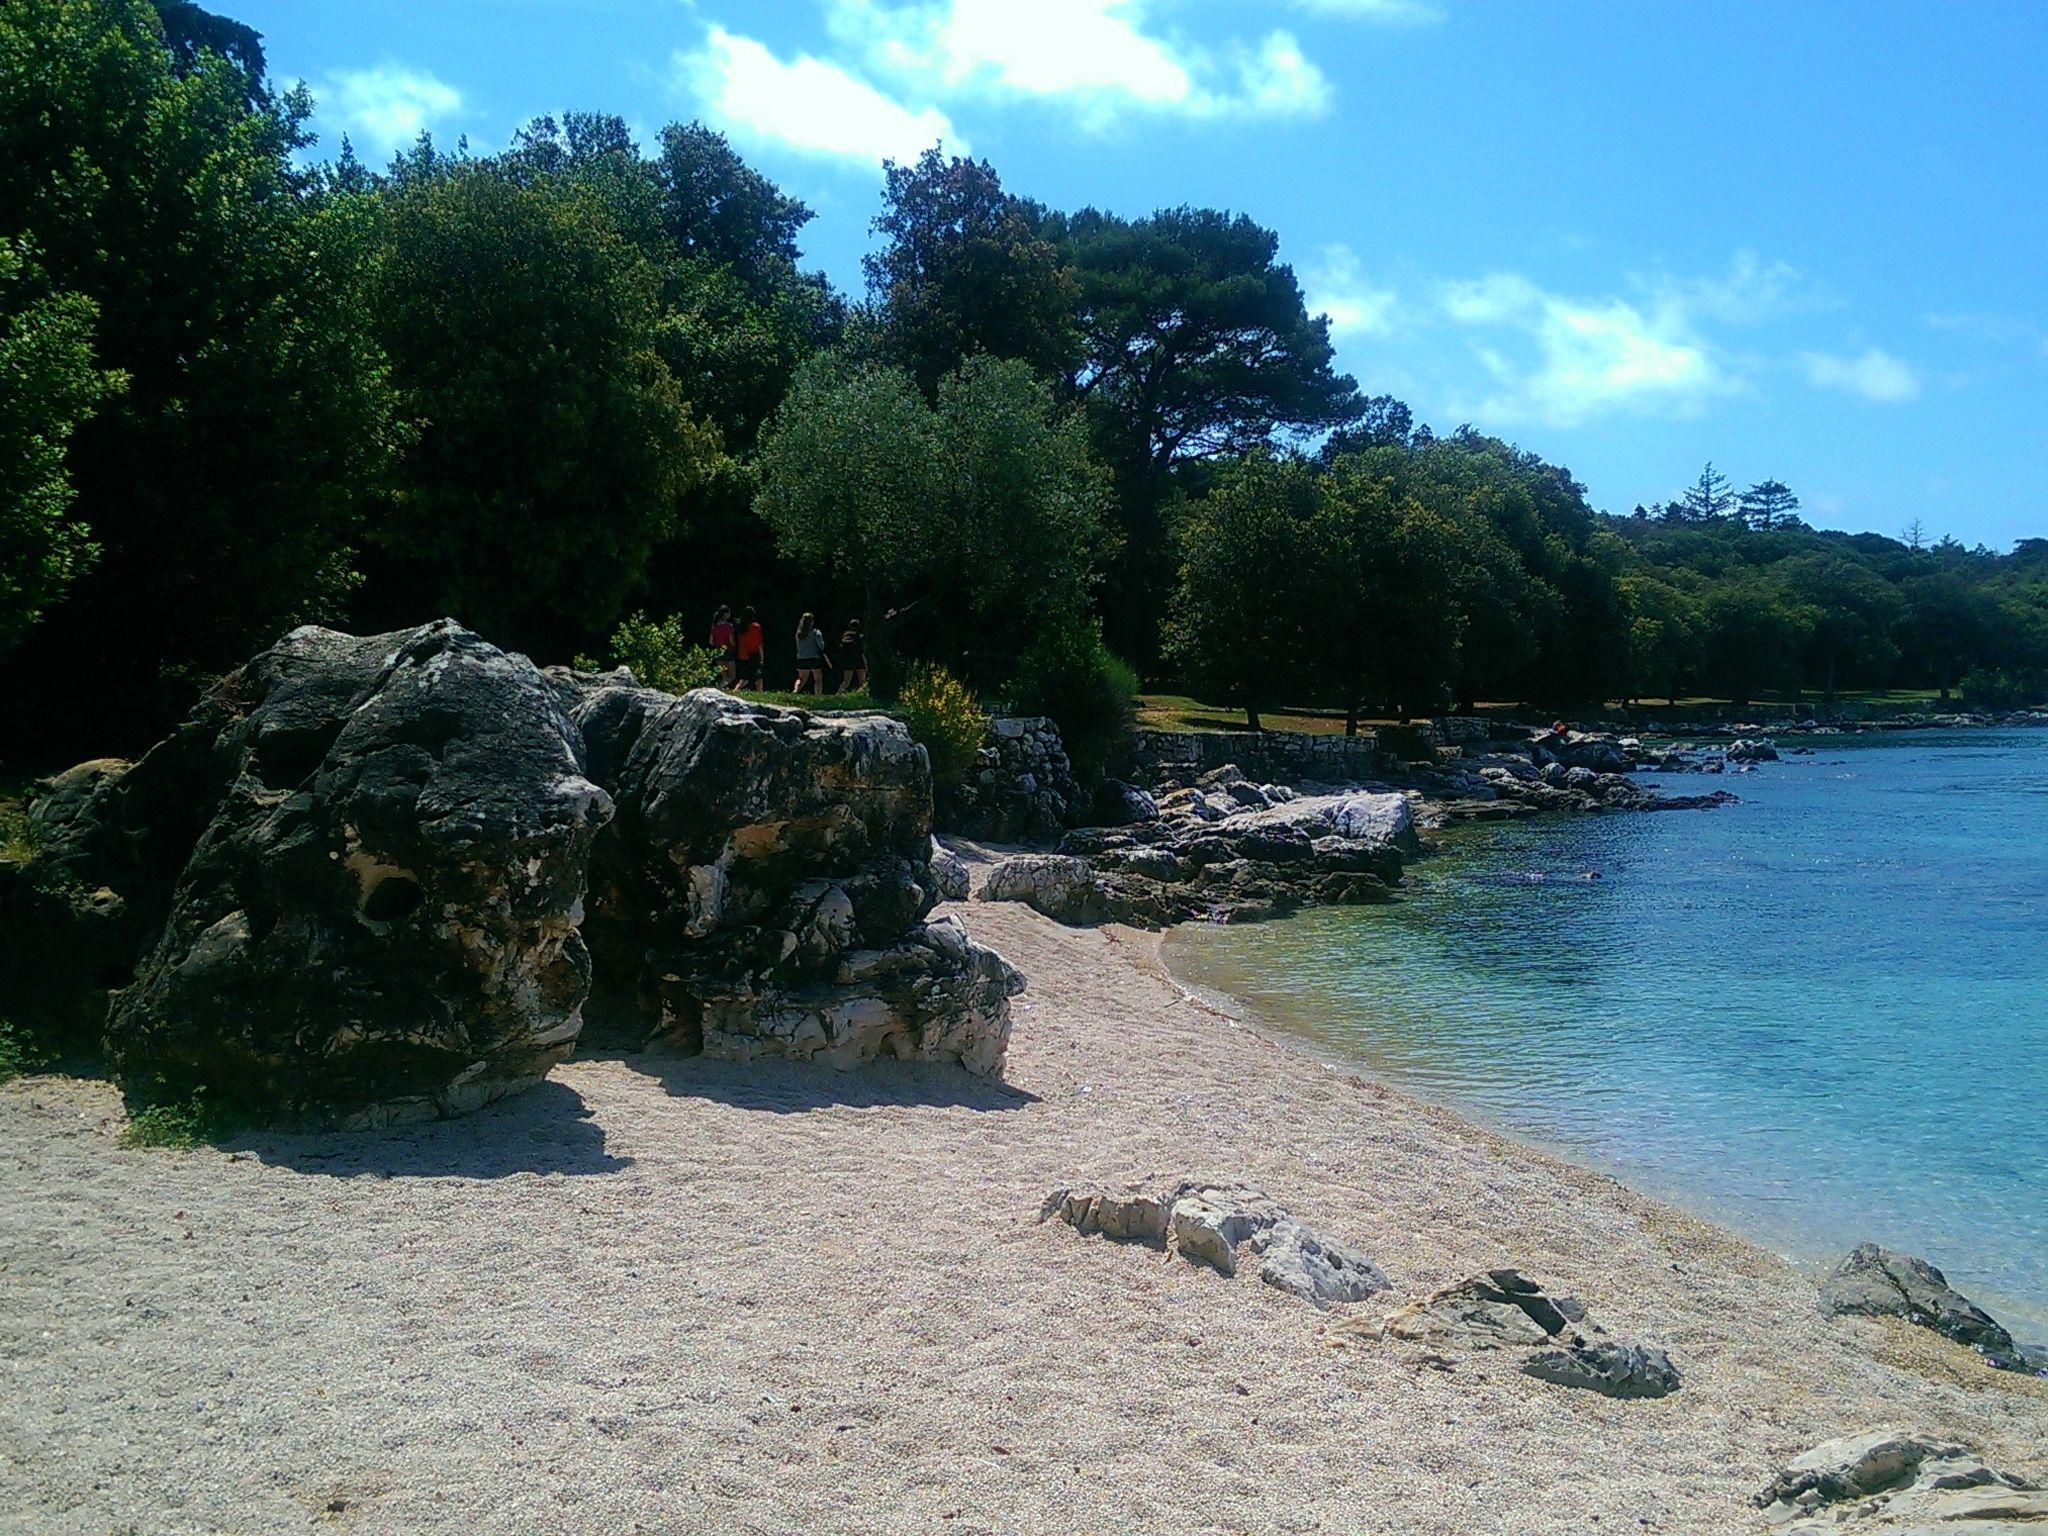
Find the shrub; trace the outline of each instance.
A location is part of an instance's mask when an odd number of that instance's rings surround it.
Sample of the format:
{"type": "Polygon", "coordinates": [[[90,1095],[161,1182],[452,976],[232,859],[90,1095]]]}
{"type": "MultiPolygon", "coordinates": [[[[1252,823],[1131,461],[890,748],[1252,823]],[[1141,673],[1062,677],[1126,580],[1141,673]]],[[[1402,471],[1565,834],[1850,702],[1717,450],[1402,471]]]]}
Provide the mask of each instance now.
{"type": "Polygon", "coordinates": [[[0,1084],[40,1070],[49,1063],[49,1055],[33,1037],[5,1019],[0,1019],[0,1084]]]}
{"type": "Polygon", "coordinates": [[[913,738],[928,749],[935,786],[954,787],[964,783],[972,769],[987,727],[974,693],[942,667],[931,665],[911,668],[898,697],[894,711],[904,719],[913,738]]]}
{"type": "Polygon", "coordinates": [[[1959,690],[1964,701],[1974,709],[1986,711],[2004,711],[2021,709],[2048,701],[2048,674],[2028,669],[2000,670],[1979,668],[1971,671],[1962,678],[1959,690]]]}
{"type": "Polygon", "coordinates": [[[1108,650],[1102,639],[1099,621],[1093,619],[1056,626],[1042,633],[1022,658],[1012,694],[1012,705],[1021,712],[1047,715],[1057,724],[1076,774],[1085,784],[1100,778],[1112,752],[1135,719],[1139,680],[1134,670],[1108,650]]]}
{"type": "Polygon", "coordinates": [[[129,1148],[193,1148],[219,1140],[234,1129],[234,1119],[215,1106],[206,1103],[203,1089],[193,1088],[188,1098],[163,1100],[138,1106],[131,1101],[130,1120],[118,1137],[119,1145],[129,1148]]]}
{"type": "Polygon", "coordinates": [[[643,685],[678,695],[698,687],[716,686],[723,680],[718,652],[687,640],[679,615],[653,620],[638,611],[622,621],[610,639],[611,664],[629,668],[643,685]]]}

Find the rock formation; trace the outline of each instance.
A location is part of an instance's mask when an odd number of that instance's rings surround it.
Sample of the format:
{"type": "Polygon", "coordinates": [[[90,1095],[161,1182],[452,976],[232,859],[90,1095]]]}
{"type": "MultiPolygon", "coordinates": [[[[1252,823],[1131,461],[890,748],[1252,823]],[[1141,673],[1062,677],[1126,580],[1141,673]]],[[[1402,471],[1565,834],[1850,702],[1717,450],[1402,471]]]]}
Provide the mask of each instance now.
{"type": "Polygon", "coordinates": [[[814,1056],[840,1065],[885,1055],[955,1061],[983,1073],[1000,1071],[1018,974],[949,920],[933,923],[928,761],[900,724],[877,714],[829,718],[750,704],[707,690],[678,698],[634,686],[628,674],[543,673],[446,620],[401,633],[361,638],[302,627],[220,683],[186,725],[134,765],[86,764],[52,781],[34,809],[41,850],[29,866],[0,869],[0,913],[33,918],[0,931],[0,971],[68,973],[79,978],[38,1001],[41,1025],[104,1035],[111,1065],[132,1086],[169,1093],[198,1088],[249,1113],[365,1124],[467,1109],[535,1082],[578,1041],[597,957],[595,1002],[617,1037],[638,1045],[652,1035],[728,1056],[814,1056]],[[87,964],[48,963],[57,947],[84,953],[87,964]]]}
{"type": "MultiPolygon", "coordinates": [[[[1533,1349],[1522,1363],[1523,1373],[1545,1381],[1625,1399],[1658,1398],[1679,1390],[1680,1375],[1664,1349],[1609,1340],[1574,1297],[1550,1295],[1542,1285],[1513,1269],[1502,1268],[1475,1275],[1392,1311],[1377,1326],[1378,1337],[1440,1349],[1533,1349]]],[[[1360,1324],[1345,1324],[1344,1332],[1364,1334],[1360,1324]]]]}
{"type": "Polygon", "coordinates": [[[1890,1533],[1900,1536],[1938,1531],[1959,1536],[2017,1536],[2021,1530],[2048,1529],[2048,1495],[2022,1479],[1993,1468],[1963,1445],[1914,1431],[1876,1430],[1826,1441],[1788,1462],[1755,1499],[1770,1525],[1788,1533],[1828,1531],[1890,1533]]]}
{"type": "Polygon", "coordinates": [[[978,899],[1022,901],[1063,923],[1086,924],[1116,921],[1154,928],[1190,919],[1241,921],[1272,916],[1311,904],[1353,904],[1386,899],[1389,887],[1399,882],[1405,857],[1418,847],[1411,806],[1401,794],[1355,793],[1297,798],[1279,786],[1254,786],[1238,777],[1162,801],[1158,819],[1118,829],[1093,829],[1069,834],[1057,855],[1018,855],[992,869],[978,899]]]}
{"type": "Polygon", "coordinates": [[[1384,1274],[1363,1254],[1327,1239],[1298,1221],[1262,1191],[1238,1184],[1185,1180],[1162,1186],[1135,1185],[1112,1191],[1053,1190],[1044,1203],[1040,1219],[1057,1217],[1080,1231],[1162,1248],[1169,1253],[1234,1276],[1247,1256],[1257,1258],[1262,1281],[1321,1308],[1360,1301],[1392,1289],[1384,1274]]]}
{"type": "Polygon", "coordinates": [[[2010,1369],[2030,1369],[2012,1335],[1978,1306],[1951,1288],[1940,1270],[1923,1259],[1886,1250],[1871,1242],[1858,1245],[1821,1285],[1819,1301],[1823,1314],[1892,1315],[1931,1329],[1976,1350],[1995,1366],[2010,1369]]]}

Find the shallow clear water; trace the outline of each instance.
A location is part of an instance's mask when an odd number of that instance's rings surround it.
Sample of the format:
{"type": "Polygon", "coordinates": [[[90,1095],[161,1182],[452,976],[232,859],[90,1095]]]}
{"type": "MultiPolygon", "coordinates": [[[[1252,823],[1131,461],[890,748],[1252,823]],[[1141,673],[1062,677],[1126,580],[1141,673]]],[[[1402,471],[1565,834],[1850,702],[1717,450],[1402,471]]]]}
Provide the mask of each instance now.
{"type": "Polygon", "coordinates": [[[2004,1303],[2022,1335],[2048,1338],[2048,730],[1821,740],[1815,753],[1730,778],[1653,780],[1682,793],[1725,785],[1744,801],[1715,811],[1601,816],[1460,830],[1440,857],[1414,865],[1407,899],[1389,907],[1318,910],[1268,925],[1179,929],[1167,947],[1175,971],[1395,1083],[1676,1199],[1803,1258],[1833,1257],[1866,1237],[1932,1258],[1962,1290],[2004,1303]]]}

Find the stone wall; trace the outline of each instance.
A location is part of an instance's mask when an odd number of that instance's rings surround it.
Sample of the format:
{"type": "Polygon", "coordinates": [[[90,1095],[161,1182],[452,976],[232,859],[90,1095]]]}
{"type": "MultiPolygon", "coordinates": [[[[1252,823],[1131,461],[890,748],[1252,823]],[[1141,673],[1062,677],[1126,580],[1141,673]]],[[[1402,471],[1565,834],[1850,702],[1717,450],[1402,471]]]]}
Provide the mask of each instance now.
{"type": "Polygon", "coordinates": [[[967,785],[937,793],[937,823],[940,831],[991,842],[1053,842],[1087,810],[1056,724],[1046,717],[1023,716],[992,718],[967,785]]]}

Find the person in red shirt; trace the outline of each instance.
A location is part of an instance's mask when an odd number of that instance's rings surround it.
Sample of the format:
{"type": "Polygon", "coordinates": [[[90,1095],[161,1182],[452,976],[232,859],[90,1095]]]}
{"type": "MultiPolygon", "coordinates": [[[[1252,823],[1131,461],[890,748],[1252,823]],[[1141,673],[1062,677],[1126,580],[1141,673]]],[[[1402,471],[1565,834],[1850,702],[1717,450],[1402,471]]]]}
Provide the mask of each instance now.
{"type": "Polygon", "coordinates": [[[722,683],[728,690],[734,686],[737,668],[736,635],[730,606],[720,605],[715,612],[708,638],[709,647],[718,652],[722,683]]]}
{"type": "Polygon", "coordinates": [[[735,691],[750,689],[760,691],[763,678],[765,639],[761,625],[756,620],[755,610],[750,607],[742,609],[738,622],[735,641],[736,672],[735,691]]]}

